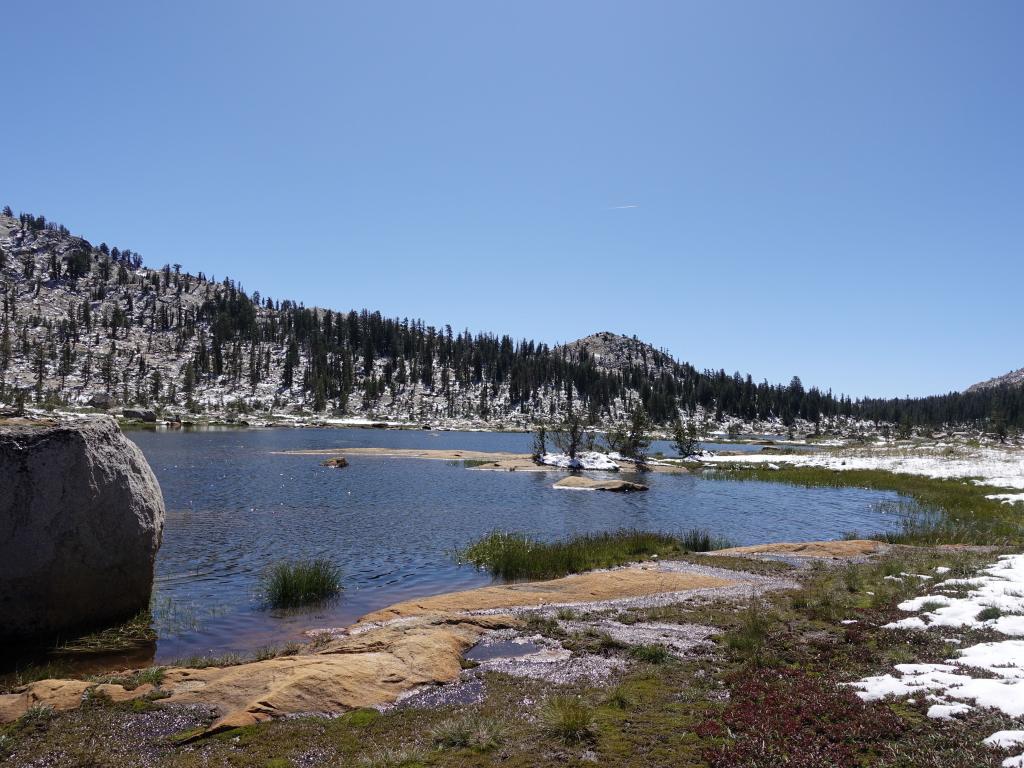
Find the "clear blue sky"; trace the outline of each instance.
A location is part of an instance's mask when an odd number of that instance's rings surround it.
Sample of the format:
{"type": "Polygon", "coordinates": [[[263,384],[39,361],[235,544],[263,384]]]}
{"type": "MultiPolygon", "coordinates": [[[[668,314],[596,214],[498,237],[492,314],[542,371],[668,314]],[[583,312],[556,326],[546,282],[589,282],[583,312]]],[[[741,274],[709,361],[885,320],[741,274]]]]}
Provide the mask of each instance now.
{"type": "Polygon", "coordinates": [[[368,307],[393,315],[556,342],[604,329],[637,335],[696,365],[785,381],[796,372],[808,383],[853,394],[904,395],[947,391],[1024,365],[1024,44],[1024,4],[1017,2],[472,2],[86,2],[8,4],[3,11],[0,201],[65,223],[77,234],[140,251],[151,266],[180,262],[189,270],[235,277],[249,290],[339,309],[368,307]]]}

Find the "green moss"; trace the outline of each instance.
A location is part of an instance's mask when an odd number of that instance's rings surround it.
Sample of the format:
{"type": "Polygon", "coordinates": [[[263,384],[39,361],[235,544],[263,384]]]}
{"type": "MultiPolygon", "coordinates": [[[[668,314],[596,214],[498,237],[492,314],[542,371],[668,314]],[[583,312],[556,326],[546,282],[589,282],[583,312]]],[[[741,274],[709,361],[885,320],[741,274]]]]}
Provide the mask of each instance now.
{"type": "Polygon", "coordinates": [[[378,720],[381,716],[378,710],[370,708],[360,708],[346,713],[340,720],[346,725],[354,727],[364,727],[378,720]]]}

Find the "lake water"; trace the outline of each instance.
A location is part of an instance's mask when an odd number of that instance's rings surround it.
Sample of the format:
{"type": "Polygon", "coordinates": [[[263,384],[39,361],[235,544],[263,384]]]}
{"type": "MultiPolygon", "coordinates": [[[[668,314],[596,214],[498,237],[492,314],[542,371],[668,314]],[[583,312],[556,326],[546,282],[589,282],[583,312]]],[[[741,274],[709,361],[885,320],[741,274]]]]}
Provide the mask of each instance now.
{"type": "MultiPolygon", "coordinates": [[[[552,490],[557,473],[472,471],[455,462],[351,455],[349,467],[341,470],[320,467],[323,456],[281,455],[279,451],[332,448],[367,447],[529,451],[530,435],[514,433],[472,433],[344,429],[128,431],[142,449],[160,481],[168,510],[163,544],[157,559],[154,604],[159,634],[155,660],[161,663],[192,654],[241,652],[302,637],[302,629],[348,624],[364,613],[403,599],[487,584],[490,577],[453,561],[451,552],[493,529],[524,531],[546,539],[625,527],[675,531],[701,526],[738,544],[835,538],[850,530],[870,533],[898,528],[900,519],[893,511],[896,494],[856,489],[809,489],[774,483],[713,480],[696,475],[645,474],[650,492],[629,495],[552,490]],[[282,613],[261,608],[258,579],[267,566],[282,559],[327,557],[342,568],[345,590],[338,602],[308,612],[282,613]]],[[[670,451],[666,443],[652,449],[670,451]]]]}

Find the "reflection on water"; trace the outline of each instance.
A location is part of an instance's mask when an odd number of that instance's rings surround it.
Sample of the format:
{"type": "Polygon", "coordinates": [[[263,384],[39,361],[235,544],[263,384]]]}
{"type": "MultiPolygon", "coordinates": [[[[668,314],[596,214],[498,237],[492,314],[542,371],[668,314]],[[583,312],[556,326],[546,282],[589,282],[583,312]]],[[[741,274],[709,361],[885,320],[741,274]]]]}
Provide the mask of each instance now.
{"type": "MultiPolygon", "coordinates": [[[[285,450],[374,446],[400,448],[460,448],[468,450],[529,451],[529,434],[316,429],[272,429],[180,432],[127,432],[142,448],[160,481],[168,511],[163,544],[157,561],[154,605],[160,637],[155,655],[160,663],[195,654],[242,652],[295,639],[308,627],[341,626],[370,611],[399,600],[488,583],[490,577],[452,562],[451,551],[496,528],[518,530],[546,538],[625,527],[678,531],[703,526],[738,543],[835,538],[850,530],[869,532],[898,528],[899,514],[885,514],[878,503],[898,499],[894,494],[856,489],[802,488],[781,484],[706,480],[699,476],[648,474],[642,480],[652,488],[645,494],[559,493],[550,488],[557,476],[547,473],[470,471],[449,462],[350,455],[350,467],[340,470],[320,467],[322,457],[275,454],[285,450]],[[345,591],[340,601],[308,612],[279,613],[260,609],[259,576],[268,565],[280,559],[326,557],[343,568],[345,591]]],[[[666,443],[653,449],[670,451],[666,443]]]]}

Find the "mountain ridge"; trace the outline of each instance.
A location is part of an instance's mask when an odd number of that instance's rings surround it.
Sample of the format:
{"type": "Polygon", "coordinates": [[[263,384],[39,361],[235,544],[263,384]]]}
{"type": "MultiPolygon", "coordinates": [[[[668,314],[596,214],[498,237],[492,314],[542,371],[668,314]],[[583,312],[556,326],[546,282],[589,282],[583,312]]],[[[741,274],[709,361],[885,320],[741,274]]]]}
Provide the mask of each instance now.
{"type": "Polygon", "coordinates": [[[785,384],[755,383],[751,376],[697,368],[633,336],[603,331],[557,345],[430,326],[419,320],[389,318],[368,310],[344,312],[246,293],[228,277],[218,282],[182,271],[179,265],[149,268],[135,251],[94,244],[39,216],[13,214],[8,207],[0,216],[0,401],[79,406],[150,406],[176,417],[198,412],[240,419],[275,417],[358,418],[467,427],[527,428],[537,421],[560,421],[570,408],[585,411],[591,423],[606,426],[621,422],[638,402],[656,424],[666,425],[682,417],[723,428],[736,421],[752,432],[777,432],[786,428],[813,429],[909,420],[925,424],[977,422],[998,406],[1011,424],[1024,423],[1024,403],[992,403],[989,390],[963,397],[857,400],[804,386],[797,376],[785,384]]]}
{"type": "Polygon", "coordinates": [[[1024,368],[1020,368],[1009,372],[1003,375],[994,377],[974,384],[967,388],[964,392],[976,392],[988,389],[1003,387],[1016,387],[1024,385],[1024,368]]]}

